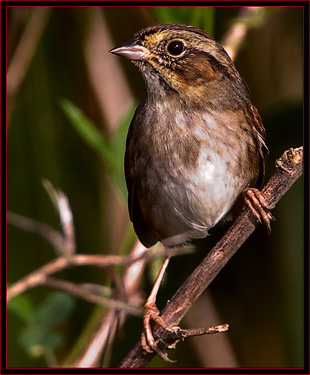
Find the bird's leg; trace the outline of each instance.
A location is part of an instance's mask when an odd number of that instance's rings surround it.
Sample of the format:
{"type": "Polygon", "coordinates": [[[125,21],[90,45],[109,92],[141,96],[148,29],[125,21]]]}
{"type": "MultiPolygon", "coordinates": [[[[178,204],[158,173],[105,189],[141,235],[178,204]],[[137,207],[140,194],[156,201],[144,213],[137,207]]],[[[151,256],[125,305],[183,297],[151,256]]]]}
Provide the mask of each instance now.
{"type": "Polygon", "coordinates": [[[268,205],[264,198],[262,194],[258,189],[252,188],[248,188],[243,191],[244,199],[245,202],[247,206],[248,206],[255,217],[260,223],[263,222],[267,227],[269,235],[271,232],[270,221],[275,220],[273,216],[270,212],[266,212],[266,210],[269,210],[273,208],[268,205]]]}
{"type": "Polygon", "coordinates": [[[164,260],[154,284],[151,292],[144,306],[144,314],[143,321],[144,331],[141,338],[141,344],[144,350],[148,352],[152,352],[152,350],[157,353],[160,357],[166,361],[172,362],[174,361],[170,360],[166,353],[162,352],[157,345],[153,335],[150,322],[152,320],[164,329],[168,331],[175,331],[180,327],[169,327],[166,323],[163,318],[159,316],[159,311],[156,305],[156,297],[162,280],[165,272],[170,260],[168,255],[164,260]]]}

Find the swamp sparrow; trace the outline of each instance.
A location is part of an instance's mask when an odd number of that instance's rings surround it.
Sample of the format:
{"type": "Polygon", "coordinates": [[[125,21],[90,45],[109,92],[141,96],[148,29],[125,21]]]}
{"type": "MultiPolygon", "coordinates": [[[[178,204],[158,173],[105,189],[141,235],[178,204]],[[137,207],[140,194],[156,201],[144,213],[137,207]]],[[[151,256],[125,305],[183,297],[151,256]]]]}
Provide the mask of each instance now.
{"type": "MultiPolygon", "coordinates": [[[[125,160],[125,170],[128,193],[129,214],[138,237],[147,248],[159,241],[166,247],[174,247],[192,239],[205,237],[210,229],[222,219],[231,215],[242,195],[258,220],[262,219],[270,229],[270,215],[265,212],[266,204],[259,191],[252,188],[261,184],[264,172],[265,157],[267,153],[265,142],[266,134],[257,110],[251,102],[246,86],[224,48],[205,32],[190,26],[170,24],[146,28],[135,35],[135,39],[111,50],[114,54],[127,57],[140,69],[147,87],[147,97],[137,108],[128,132],[125,160]]],[[[150,323],[151,318],[167,330],[171,330],[159,315],[155,301],[161,277],[169,261],[168,256],[145,306],[143,346],[147,351],[151,348],[167,361],[167,355],[158,348],[152,334],[150,323]]]]}

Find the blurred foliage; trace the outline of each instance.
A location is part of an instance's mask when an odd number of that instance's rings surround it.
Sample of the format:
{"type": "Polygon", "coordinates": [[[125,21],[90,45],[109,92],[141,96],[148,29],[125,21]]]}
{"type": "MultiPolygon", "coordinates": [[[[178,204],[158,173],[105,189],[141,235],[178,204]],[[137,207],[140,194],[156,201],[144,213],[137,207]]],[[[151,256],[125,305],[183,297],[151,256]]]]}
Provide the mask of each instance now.
{"type": "Polygon", "coordinates": [[[62,333],[55,331],[55,327],[65,320],[72,311],[74,306],[74,299],[69,295],[59,292],[52,293],[40,303],[37,307],[33,307],[32,303],[27,295],[22,295],[18,296],[8,303],[8,311],[13,313],[24,321],[25,325],[18,336],[20,344],[31,356],[38,357],[45,355],[49,351],[54,349],[62,344],[64,339],[62,333]]]}
{"type": "Polygon", "coordinates": [[[160,23],[178,23],[191,25],[204,30],[206,32],[212,35],[213,34],[214,20],[214,7],[152,7],[151,10],[156,17],[160,23]]]}
{"type": "Polygon", "coordinates": [[[107,169],[106,172],[111,180],[120,191],[123,197],[127,198],[127,191],[124,179],[123,168],[127,131],[128,129],[128,124],[133,116],[136,105],[133,106],[126,116],[124,120],[119,124],[118,128],[113,137],[108,138],[104,134],[99,132],[95,126],[74,104],[67,100],[63,99],[61,102],[61,106],[68,119],[85,143],[89,145],[101,158],[107,169]]]}
{"type": "MultiPolygon", "coordinates": [[[[220,41],[242,9],[237,7],[110,7],[100,9],[87,7],[53,7],[36,46],[24,79],[9,106],[7,150],[7,209],[51,225],[59,226],[54,210],[41,185],[41,179],[46,178],[68,195],[74,216],[78,253],[110,253],[119,249],[124,242],[132,243],[132,229],[129,223],[124,199],[117,198],[126,194],[122,168],[126,133],[134,109],[118,108],[122,119],[114,131],[109,130],[108,116],[102,113],[100,100],[89,73],[89,57],[84,50],[90,38],[89,32],[93,13],[99,11],[113,40],[105,50],[130,39],[137,30],[153,24],[170,22],[190,24],[202,28],[220,41]]],[[[213,282],[209,289],[218,311],[220,321],[209,324],[229,322],[231,328],[227,334],[238,363],[241,367],[301,367],[302,360],[302,181],[298,181],[274,210],[275,221],[272,226],[272,236],[267,236],[265,228],[259,228],[213,282]]],[[[302,83],[303,9],[299,7],[276,7],[251,28],[237,57],[236,65],[250,88],[253,101],[259,109],[267,131],[270,154],[266,177],[273,173],[275,160],[287,147],[299,147],[302,143],[302,83]]],[[[35,358],[27,355],[36,344],[54,351],[60,363],[65,362],[70,351],[74,352],[74,348],[86,346],[96,320],[102,319],[97,309],[85,302],[77,301],[74,305],[70,296],[50,295],[44,288],[37,288],[11,301],[9,306],[7,337],[8,367],[46,367],[47,363],[40,357],[35,358]],[[62,337],[54,328],[53,316],[61,320],[62,337]],[[43,329],[50,333],[46,342],[41,341],[43,329]],[[65,319],[71,311],[75,319],[65,319]],[[22,350],[17,341],[21,341],[26,351],[22,350]]],[[[34,234],[25,232],[9,225],[7,232],[8,281],[12,283],[49,261],[55,256],[49,244],[34,234]]],[[[195,255],[175,258],[169,267],[168,274],[158,296],[159,308],[163,306],[220,234],[222,228],[215,228],[195,255]]],[[[8,7],[7,23],[8,50],[8,68],[33,11],[31,7],[8,7]]],[[[114,368],[140,337],[141,319],[130,317],[115,345],[111,364],[114,368]]],[[[141,75],[130,63],[114,56],[113,64],[121,64],[134,99],[142,100],[145,95],[145,87],[141,75]]],[[[60,276],[75,282],[111,283],[106,273],[84,267],[63,271],[60,276]]],[[[179,344],[173,356],[178,359],[177,367],[199,367],[203,362],[189,341],[179,344]]],[[[150,366],[167,367],[161,360],[155,357],[150,366]]],[[[145,292],[150,290],[150,282],[146,279],[145,292]]],[[[206,318],[209,311],[201,311],[206,318]]]]}

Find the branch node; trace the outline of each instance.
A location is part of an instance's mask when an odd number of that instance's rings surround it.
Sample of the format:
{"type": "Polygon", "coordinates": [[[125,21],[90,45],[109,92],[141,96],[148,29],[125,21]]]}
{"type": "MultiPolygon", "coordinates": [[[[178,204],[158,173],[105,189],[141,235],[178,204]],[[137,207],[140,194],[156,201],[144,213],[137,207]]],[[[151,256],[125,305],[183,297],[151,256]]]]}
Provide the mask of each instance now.
{"type": "Polygon", "coordinates": [[[292,176],[294,172],[295,165],[301,163],[303,159],[303,148],[302,146],[298,148],[291,148],[285,151],[283,155],[278,159],[276,161],[276,167],[281,170],[286,172],[289,176],[292,176]]]}
{"type": "Polygon", "coordinates": [[[178,342],[184,340],[189,337],[200,336],[208,334],[213,334],[225,332],[229,329],[229,324],[222,324],[218,325],[207,327],[188,329],[182,329],[180,328],[174,331],[164,331],[164,332],[159,340],[160,341],[159,346],[163,346],[163,349],[167,348],[170,349],[175,349],[178,342]]]}

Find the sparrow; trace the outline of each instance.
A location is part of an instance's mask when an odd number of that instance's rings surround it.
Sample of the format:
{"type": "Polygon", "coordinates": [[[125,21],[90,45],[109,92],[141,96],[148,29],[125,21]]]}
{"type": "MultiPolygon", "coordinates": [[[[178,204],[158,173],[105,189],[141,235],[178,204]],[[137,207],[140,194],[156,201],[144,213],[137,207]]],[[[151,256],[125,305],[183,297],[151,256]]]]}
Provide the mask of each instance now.
{"type": "MultiPolygon", "coordinates": [[[[222,220],[229,220],[244,202],[250,207],[257,220],[264,221],[270,231],[271,215],[266,211],[268,207],[258,188],[262,184],[267,153],[266,134],[258,111],[251,101],[247,87],[232,61],[223,47],[210,36],[201,30],[191,26],[176,24],[167,24],[149,27],[138,32],[133,40],[114,48],[109,52],[128,58],[139,68],[147,88],[147,97],[137,108],[131,122],[127,138],[125,158],[125,174],[128,191],[128,205],[130,217],[139,240],[148,248],[160,241],[166,248],[177,247],[193,239],[206,237],[209,230],[222,220]]],[[[161,279],[171,257],[167,255],[151,293],[145,305],[144,326],[142,345],[146,351],[154,350],[162,359],[169,360],[168,355],[159,349],[153,336],[150,321],[154,321],[165,329],[173,331],[177,327],[169,327],[161,317],[155,303],[161,279]]]]}

